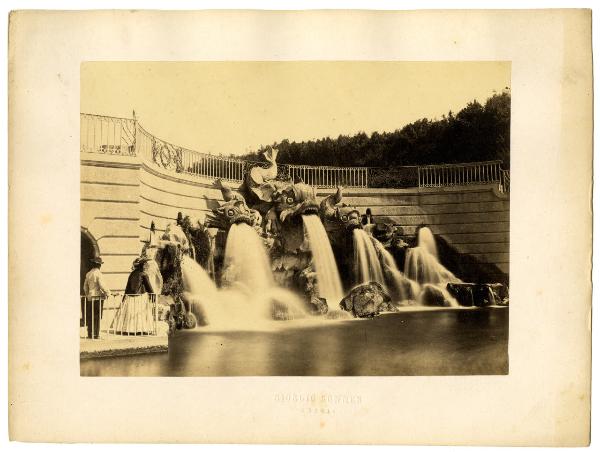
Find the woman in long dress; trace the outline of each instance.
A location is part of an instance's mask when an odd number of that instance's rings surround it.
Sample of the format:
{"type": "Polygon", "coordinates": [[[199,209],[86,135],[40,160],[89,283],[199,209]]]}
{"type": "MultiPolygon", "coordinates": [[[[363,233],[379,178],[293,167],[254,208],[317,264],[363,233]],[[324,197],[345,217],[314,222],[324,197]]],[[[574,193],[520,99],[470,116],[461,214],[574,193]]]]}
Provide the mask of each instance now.
{"type": "Polygon", "coordinates": [[[124,334],[148,334],[153,332],[153,306],[148,294],[153,294],[153,288],[148,275],[144,272],[143,267],[146,262],[150,260],[147,256],[136,259],[133,263],[132,271],[129,276],[121,306],[115,318],[115,329],[117,333],[124,334]]]}

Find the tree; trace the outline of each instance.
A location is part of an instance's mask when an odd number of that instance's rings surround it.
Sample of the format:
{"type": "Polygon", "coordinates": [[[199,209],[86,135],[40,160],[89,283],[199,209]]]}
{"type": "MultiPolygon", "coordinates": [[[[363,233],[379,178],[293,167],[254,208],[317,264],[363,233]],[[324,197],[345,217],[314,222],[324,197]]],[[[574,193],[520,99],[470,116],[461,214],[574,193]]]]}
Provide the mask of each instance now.
{"type": "Polygon", "coordinates": [[[352,136],[340,135],[336,138],[329,137],[297,143],[285,139],[278,143],[260,147],[258,151],[245,153],[242,158],[249,160],[260,160],[260,154],[266,150],[273,148],[279,149],[278,162],[285,164],[325,165],[338,166],[373,166],[378,167],[469,162],[491,160],[501,160],[504,167],[508,169],[510,164],[510,91],[507,87],[502,93],[493,95],[482,105],[476,100],[470,102],[456,114],[451,111],[440,119],[420,119],[391,132],[373,132],[370,136],[363,131],[352,136]]]}

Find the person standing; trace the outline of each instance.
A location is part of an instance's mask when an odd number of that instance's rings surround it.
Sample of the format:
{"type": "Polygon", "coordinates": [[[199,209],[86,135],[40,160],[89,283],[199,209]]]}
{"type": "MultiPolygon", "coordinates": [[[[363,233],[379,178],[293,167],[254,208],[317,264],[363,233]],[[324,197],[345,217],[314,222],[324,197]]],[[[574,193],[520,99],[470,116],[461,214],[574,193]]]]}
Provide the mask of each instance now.
{"type": "Polygon", "coordinates": [[[86,275],[84,283],[85,305],[85,323],[87,324],[88,338],[99,339],[100,323],[102,312],[104,299],[110,296],[110,291],[107,287],[104,281],[103,275],[100,269],[103,262],[102,257],[95,257],[90,260],[92,268],[86,275]]]}
{"type": "Polygon", "coordinates": [[[147,293],[153,293],[153,288],[147,274],[146,273],[143,268],[145,263],[151,260],[148,256],[141,256],[143,257],[136,258],[133,263],[132,270],[128,278],[125,290],[125,295],[137,295],[147,293]]]}
{"type": "Polygon", "coordinates": [[[135,259],[133,263],[132,270],[128,278],[121,306],[115,318],[115,330],[121,334],[149,334],[152,330],[152,305],[148,295],[153,293],[153,287],[148,276],[143,268],[144,264],[151,260],[147,256],[142,256],[135,259]]]}

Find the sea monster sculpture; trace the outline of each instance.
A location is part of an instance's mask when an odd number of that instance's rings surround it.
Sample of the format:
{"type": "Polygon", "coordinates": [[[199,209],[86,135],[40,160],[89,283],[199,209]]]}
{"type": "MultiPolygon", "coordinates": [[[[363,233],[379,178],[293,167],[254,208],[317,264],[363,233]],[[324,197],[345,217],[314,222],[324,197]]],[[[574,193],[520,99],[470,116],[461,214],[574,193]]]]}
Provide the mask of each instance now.
{"type": "Polygon", "coordinates": [[[244,223],[253,227],[260,227],[262,223],[262,217],[258,211],[248,207],[244,198],[241,194],[234,191],[219,179],[215,182],[215,186],[220,189],[225,203],[220,205],[218,208],[212,210],[212,214],[207,215],[205,222],[205,227],[216,228],[227,231],[233,224],[244,223]]]}
{"type": "Polygon", "coordinates": [[[318,215],[319,207],[314,188],[299,180],[295,181],[278,174],[277,149],[270,149],[264,154],[267,166],[255,166],[248,171],[241,186],[236,192],[219,181],[215,184],[221,191],[225,202],[213,210],[213,214],[207,217],[206,226],[218,228],[226,233],[232,224],[245,223],[254,227],[263,239],[270,255],[274,277],[279,284],[305,294],[307,300],[315,312],[323,313],[323,301],[315,301],[317,288],[311,262],[312,258],[304,232],[302,215],[318,215]]]}

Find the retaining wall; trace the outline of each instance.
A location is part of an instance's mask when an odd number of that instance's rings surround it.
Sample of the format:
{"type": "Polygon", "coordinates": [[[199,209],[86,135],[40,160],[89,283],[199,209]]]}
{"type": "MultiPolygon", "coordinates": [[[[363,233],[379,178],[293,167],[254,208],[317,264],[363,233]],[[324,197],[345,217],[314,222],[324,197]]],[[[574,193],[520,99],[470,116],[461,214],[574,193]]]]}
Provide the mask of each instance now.
{"type": "MultiPolygon", "coordinates": [[[[213,180],[170,172],[132,157],[82,153],[81,162],[81,225],[95,240],[105,263],[102,269],[112,290],[123,290],[134,258],[139,255],[144,241],[148,239],[150,224],[153,220],[158,231],[164,231],[167,224],[174,221],[179,211],[203,222],[206,214],[222,202],[221,192],[213,186],[213,180]]],[[[369,207],[376,219],[386,219],[402,226],[405,235],[413,235],[420,225],[426,225],[460,255],[464,255],[464,266],[485,264],[507,278],[509,267],[509,195],[499,193],[496,184],[430,188],[398,189],[345,189],[343,202],[358,208],[362,214],[369,207]]],[[[317,190],[320,197],[333,193],[331,189],[317,190]]]]}

